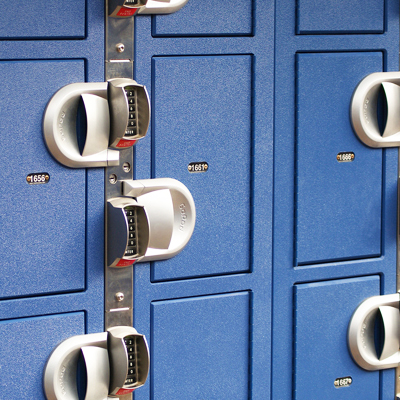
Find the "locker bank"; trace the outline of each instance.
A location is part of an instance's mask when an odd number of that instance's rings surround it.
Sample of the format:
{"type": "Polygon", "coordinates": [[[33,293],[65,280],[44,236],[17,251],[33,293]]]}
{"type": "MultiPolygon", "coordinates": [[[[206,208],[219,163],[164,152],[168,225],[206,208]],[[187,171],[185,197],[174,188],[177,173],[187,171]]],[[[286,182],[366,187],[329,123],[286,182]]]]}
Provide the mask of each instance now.
{"type": "Polygon", "coordinates": [[[3,2],[0,15],[0,169],[0,400],[32,400],[238,400],[251,399],[280,400],[388,400],[400,398],[400,321],[397,277],[398,231],[398,183],[400,134],[399,3],[393,0],[339,0],[335,2],[304,0],[99,0],[3,2]]]}

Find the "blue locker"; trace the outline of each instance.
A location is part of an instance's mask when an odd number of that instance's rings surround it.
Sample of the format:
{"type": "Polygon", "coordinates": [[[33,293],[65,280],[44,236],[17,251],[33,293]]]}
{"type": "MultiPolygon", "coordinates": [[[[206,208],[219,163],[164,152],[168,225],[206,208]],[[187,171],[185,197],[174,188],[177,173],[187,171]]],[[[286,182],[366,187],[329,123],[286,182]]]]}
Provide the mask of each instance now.
{"type": "Polygon", "coordinates": [[[1,89],[0,124],[2,152],[1,163],[4,178],[1,185],[1,236],[0,352],[1,382],[0,397],[14,399],[44,399],[43,384],[43,371],[52,350],[61,342],[71,336],[104,331],[104,280],[103,263],[104,241],[104,170],[74,170],[65,168],[52,158],[43,142],[42,121],[44,110],[50,98],[61,87],[72,82],[91,81],[102,81],[104,76],[104,13],[102,1],[76,1],[73,7],[62,2],[35,2],[2,3],[0,54],[0,72],[3,82],[1,89]],[[27,178],[32,174],[45,174],[49,177],[46,184],[29,184],[27,178]]]}
{"type": "MultiPolygon", "coordinates": [[[[253,399],[338,400],[349,399],[384,400],[394,398],[394,371],[368,372],[356,366],[347,349],[346,330],[353,311],[366,297],[396,292],[397,149],[369,149],[356,138],[348,115],[352,94],[359,81],[372,72],[398,70],[399,6],[394,0],[340,1],[286,0],[270,2],[259,0],[189,0],[182,10],[170,15],[135,16],[134,51],[134,80],[148,88],[152,111],[149,132],[134,146],[134,179],[175,178],[188,187],[196,204],[197,221],[191,241],[180,254],[169,260],[135,264],[133,271],[133,326],[147,337],[151,359],[149,379],[132,395],[135,400],[253,399]],[[205,172],[192,173],[191,163],[208,163],[205,172]],[[353,154],[352,162],[339,162],[340,154],[353,154]],[[350,378],[352,383],[338,388],[334,382],[350,378]]],[[[0,105],[1,182],[0,211],[0,398],[45,400],[42,384],[43,368],[54,347],[71,336],[104,331],[104,274],[105,168],[70,169],[61,165],[50,155],[42,138],[42,115],[51,96],[64,85],[77,82],[103,82],[105,73],[104,2],[96,0],[76,0],[73,5],[57,0],[49,4],[36,0],[29,2],[4,2],[0,19],[0,105]],[[47,184],[30,185],[29,176],[36,173],[48,174],[47,184]],[[21,375],[29,376],[27,385],[21,385],[21,375]]]]}

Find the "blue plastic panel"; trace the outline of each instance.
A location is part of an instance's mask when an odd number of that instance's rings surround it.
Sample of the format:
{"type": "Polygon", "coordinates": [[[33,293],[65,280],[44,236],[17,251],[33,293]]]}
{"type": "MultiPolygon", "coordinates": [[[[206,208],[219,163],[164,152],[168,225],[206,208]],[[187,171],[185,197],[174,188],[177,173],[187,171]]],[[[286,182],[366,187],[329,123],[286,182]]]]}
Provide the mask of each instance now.
{"type": "Polygon", "coordinates": [[[252,34],[253,28],[252,16],[253,0],[244,0],[239,3],[235,0],[224,0],[223,3],[213,0],[190,0],[179,12],[169,15],[155,16],[153,26],[153,36],[222,36],[248,35],[252,34]]]}
{"type": "Polygon", "coordinates": [[[352,400],[356,399],[375,400],[379,399],[379,371],[373,372],[362,370],[352,359],[347,346],[347,331],[349,322],[353,313],[361,302],[366,298],[380,294],[380,280],[378,276],[355,278],[307,284],[302,284],[295,286],[295,400],[313,399],[336,400],[352,400]],[[338,378],[351,377],[353,382],[349,387],[335,388],[334,381],[338,378]]]}
{"type": "Polygon", "coordinates": [[[0,61],[0,74],[2,81],[0,88],[0,95],[3,100],[0,112],[0,160],[3,178],[0,183],[0,227],[0,239],[2,244],[0,248],[1,272],[0,277],[1,297],[13,297],[26,295],[83,289],[85,274],[85,206],[86,176],[84,170],[71,170],[60,165],[51,157],[45,145],[42,135],[42,119],[45,108],[52,95],[60,88],[66,84],[85,80],[85,68],[83,59],[68,61],[0,61]],[[27,174],[45,172],[51,176],[48,184],[29,185],[26,180],[27,174]]]}
{"type": "Polygon", "coordinates": [[[250,359],[249,355],[250,341],[250,295],[247,291],[229,294],[217,295],[153,302],[151,306],[152,312],[151,354],[152,360],[151,371],[152,399],[173,399],[184,398],[188,400],[201,399],[248,399],[250,359]]]}
{"type": "Polygon", "coordinates": [[[153,121],[153,161],[155,177],[172,177],[184,183],[192,193],[196,206],[197,217],[195,231],[187,247],[176,257],[168,261],[155,263],[152,279],[157,280],[245,271],[249,269],[250,253],[251,161],[252,130],[251,125],[252,58],[248,56],[209,56],[205,57],[154,57],[153,121]],[[188,173],[188,163],[206,161],[210,167],[203,173],[188,173]]]}
{"type": "Polygon", "coordinates": [[[85,24],[86,4],[85,0],[74,0],[73,4],[68,1],[59,0],[45,1],[40,0],[26,1],[3,1],[0,16],[0,38],[4,38],[8,39],[15,38],[83,38],[85,35],[85,24]]]}
{"type": "Polygon", "coordinates": [[[337,0],[333,2],[326,0],[298,0],[298,10],[297,33],[304,34],[321,34],[332,33],[336,34],[351,33],[381,33],[384,29],[384,8],[385,2],[381,0],[337,0]]]}
{"type": "Polygon", "coordinates": [[[1,363],[0,386],[1,398],[11,400],[32,399],[39,400],[46,399],[43,390],[43,372],[48,359],[54,348],[60,343],[71,336],[84,334],[84,312],[73,313],[5,321],[0,321],[0,335],[1,339],[0,354],[1,363]]]}
{"type": "Polygon", "coordinates": [[[383,62],[381,52],[372,53],[341,53],[299,54],[297,58],[297,180],[297,263],[301,264],[333,260],[376,256],[381,254],[382,150],[368,148],[359,141],[352,129],[349,114],[349,109],[353,91],[361,79],[372,71],[381,71],[383,62]],[[355,157],[353,162],[337,162],[337,155],[341,152],[353,152],[355,157]]]}

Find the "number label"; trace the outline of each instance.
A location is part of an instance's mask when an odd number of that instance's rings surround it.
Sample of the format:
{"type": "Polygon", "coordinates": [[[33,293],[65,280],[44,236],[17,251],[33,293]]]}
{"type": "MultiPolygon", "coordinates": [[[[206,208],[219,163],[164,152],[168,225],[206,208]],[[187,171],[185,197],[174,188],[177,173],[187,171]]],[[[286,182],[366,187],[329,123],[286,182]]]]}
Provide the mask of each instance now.
{"type": "Polygon", "coordinates": [[[354,161],[355,157],[355,154],[352,152],[339,152],[336,157],[338,162],[350,162],[354,161]]]}
{"type": "Polygon", "coordinates": [[[337,378],[334,382],[335,389],[336,388],[349,387],[352,383],[352,378],[350,377],[344,377],[342,378],[337,378]]]}
{"type": "Polygon", "coordinates": [[[208,170],[209,167],[207,162],[191,162],[188,166],[188,171],[191,173],[197,173],[209,171],[208,170]]]}
{"type": "Polygon", "coordinates": [[[32,174],[28,174],[26,178],[27,183],[32,185],[37,184],[44,184],[48,183],[50,179],[50,175],[47,173],[30,173],[32,174]]]}

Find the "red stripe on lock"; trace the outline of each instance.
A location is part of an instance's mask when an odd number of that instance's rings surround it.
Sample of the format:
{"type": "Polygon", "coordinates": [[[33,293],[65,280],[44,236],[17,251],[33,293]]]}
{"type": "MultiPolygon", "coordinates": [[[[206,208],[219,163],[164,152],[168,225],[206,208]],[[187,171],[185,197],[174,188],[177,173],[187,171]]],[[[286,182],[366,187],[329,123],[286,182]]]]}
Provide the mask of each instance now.
{"type": "Polygon", "coordinates": [[[120,260],[116,265],[116,267],[124,267],[129,266],[135,263],[138,260],[128,260],[120,259],[120,260]]]}
{"type": "Polygon", "coordinates": [[[116,146],[118,148],[126,148],[134,145],[136,141],[137,140],[131,140],[121,139],[116,146]]]}
{"type": "Polygon", "coordinates": [[[122,8],[118,11],[117,16],[124,17],[129,17],[134,15],[138,9],[139,8],[130,8],[120,7],[122,8]]]}
{"type": "Polygon", "coordinates": [[[133,389],[121,389],[123,388],[119,389],[117,393],[115,394],[118,395],[124,395],[132,393],[135,390],[133,389]]]}

